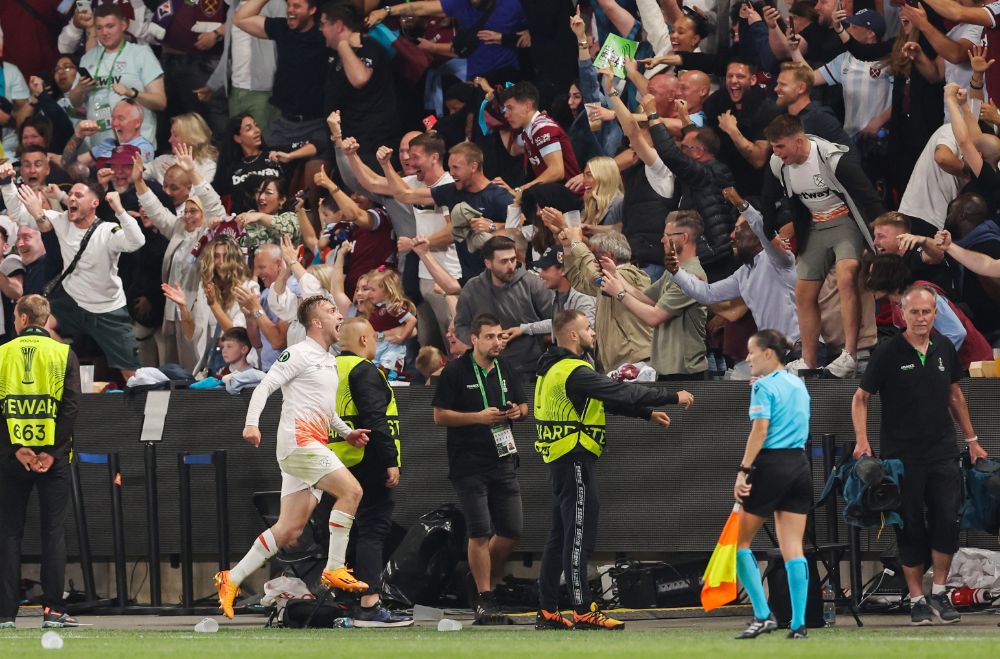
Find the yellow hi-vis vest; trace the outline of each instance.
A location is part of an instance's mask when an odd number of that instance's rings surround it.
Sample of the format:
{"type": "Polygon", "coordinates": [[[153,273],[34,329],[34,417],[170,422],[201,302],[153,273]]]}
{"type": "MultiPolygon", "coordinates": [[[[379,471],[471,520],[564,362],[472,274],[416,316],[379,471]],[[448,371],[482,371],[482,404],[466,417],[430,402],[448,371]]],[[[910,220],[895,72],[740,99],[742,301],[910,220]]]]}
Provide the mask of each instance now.
{"type": "MultiPolygon", "coordinates": [[[[349,377],[352,370],[361,363],[370,361],[358,356],[351,355],[336,357],[339,379],[336,397],[336,412],[351,429],[357,428],[359,410],[354,401],[349,384],[349,377]]],[[[349,468],[359,464],[364,456],[365,448],[353,446],[335,434],[331,434],[329,445],[345,466],[349,468]]],[[[390,394],[390,400],[386,412],[389,429],[397,450],[397,466],[401,466],[400,431],[398,411],[395,397],[391,387],[386,379],[386,384],[390,394]]],[[[379,370],[384,380],[384,374],[379,370]]]]}
{"type": "Polygon", "coordinates": [[[538,439],[534,446],[546,463],[554,461],[570,452],[579,444],[596,456],[600,457],[605,443],[605,414],[603,401],[587,398],[582,419],[567,395],[566,384],[569,375],[580,366],[593,370],[593,366],[584,360],[576,359],[563,359],[554,364],[545,374],[538,376],[534,396],[534,414],[538,439]]]}
{"type": "Polygon", "coordinates": [[[0,347],[0,408],[6,421],[11,443],[28,447],[54,446],[56,421],[63,395],[68,360],[69,346],[54,340],[45,334],[29,331],[0,347]]]}

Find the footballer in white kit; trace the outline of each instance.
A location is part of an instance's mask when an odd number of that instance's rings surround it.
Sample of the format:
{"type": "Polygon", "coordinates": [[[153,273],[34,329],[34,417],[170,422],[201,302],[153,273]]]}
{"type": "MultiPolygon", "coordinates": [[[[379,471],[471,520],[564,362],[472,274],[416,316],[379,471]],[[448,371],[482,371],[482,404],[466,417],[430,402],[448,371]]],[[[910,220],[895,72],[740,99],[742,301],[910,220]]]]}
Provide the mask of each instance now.
{"type": "Polygon", "coordinates": [[[335,408],[339,378],[335,358],[328,350],[338,340],[343,318],[332,301],[324,296],[313,296],[302,301],[298,309],[298,320],[306,330],[307,338],[284,351],[255,390],[248,409],[243,438],[255,447],[260,445],[259,419],[269,396],[280,388],[284,397],[276,437],[276,455],[282,475],[281,506],[277,523],[259,535],[246,555],[234,568],[216,573],[215,584],[223,614],[230,618],[234,616],[233,605],[241,582],[281,549],[296,543],[324,491],[336,499],[329,521],[330,541],[327,566],[320,579],[325,586],[352,592],[364,592],[369,586],[353,577],[345,565],[346,546],[362,492],[360,484],[334,453],[326,447],[332,430],[356,447],[368,443],[368,430],[350,428],[337,414],[335,408]]]}

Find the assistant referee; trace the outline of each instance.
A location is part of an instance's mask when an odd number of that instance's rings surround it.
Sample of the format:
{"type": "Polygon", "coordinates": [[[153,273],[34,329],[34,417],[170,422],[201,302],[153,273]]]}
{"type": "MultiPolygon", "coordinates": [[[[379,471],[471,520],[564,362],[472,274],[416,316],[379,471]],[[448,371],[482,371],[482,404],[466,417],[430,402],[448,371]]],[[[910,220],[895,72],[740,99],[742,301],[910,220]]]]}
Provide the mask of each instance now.
{"type": "Polygon", "coordinates": [[[809,574],[803,551],[803,538],[808,512],[812,505],[812,487],[809,461],[804,449],[809,436],[810,396],[802,380],[784,369],[792,344],[776,330],[762,330],[749,339],[747,360],[754,378],[749,411],[752,427],[734,487],[735,499],[743,505],[739,521],[737,574],[753,604],[754,618],[737,639],[751,639],[778,628],[763,590],[758,566],[750,547],[761,526],[773,513],[779,546],[785,563],[792,611],[789,639],[807,639],[805,616],[809,574]]]}
{"type": "Polygon", "coordinates": [[[41,580],[43,591],[43,627],[77,627],[78,622],[62,611],[66,554],[64,526],[71,496],[70,462],[73,430],[78,411],[80,391],[79,362],[67,345],[53,340],[44,328],[50,314],[49,301],[38,295],[28,295],[19,299],[14,309],[14,323],[18,336],[0,349],[0,484],[0,628],[13,628],[18,611],[21,573],[21,545],[28,502],[32,489],[37,486],[41,513],[41,580]]]}

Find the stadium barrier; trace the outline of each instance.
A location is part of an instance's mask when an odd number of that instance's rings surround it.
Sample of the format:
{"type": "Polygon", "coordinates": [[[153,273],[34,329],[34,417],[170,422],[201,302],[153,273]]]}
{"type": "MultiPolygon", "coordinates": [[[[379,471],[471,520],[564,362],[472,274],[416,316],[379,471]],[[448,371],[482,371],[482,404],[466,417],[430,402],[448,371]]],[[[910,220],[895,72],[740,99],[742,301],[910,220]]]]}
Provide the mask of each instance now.
{"type": "MultiPolygon", "coordinates": [[[[749,393],[746,382],[672,382],[671,389],[685,388],[696,396],[696,404],[686,412],[675,406],[667,410],[674,422],[666,432],[643,421],[609,415],[608,448],[600,462],[599,483],[603,512],[596,552],[603,554],[685,557],[710,553],[732,504],[732,484],[750,426],[747,416],[749,393]]],[[[191,555],[196,562],[219,559],[217,511],[224,510],[231,530],[226,552],[230,560],[238,559],[260,531],[262,523],[251,501],[252,492],[279,488],[280,478],[274,455],[274,434],[280,409],[280,395],[272,397],[261,419],[263,446],[256,450],[242,440],[241,434],[250,393],[180,391],[151,393],[163,405],[160,449],[201,454],[227,449],[232,466],[225,489],[206,479],[191,480],[191,555]]],[[[120,455],[121,485],[111,492],[120,494],[128,524],[124,531],[125,556],[131,560],[151,558],[155,549],[149,518],[160,526],[159,551],[174,565],[179,565],[183,548],[181,511],[164,502],[180,500],[180,472],[152,465],[156,483],[146,476],[149,458],[142,439],[148,428],[147,395],[84,395],[76,428],[77,452],[113,451],[120,455]],[[147,487],[156,485],[160,500],[158,515],[143,515],[149,507],[147,487]]],[[[431,387],[396,388],[402,426],[403,473],[396,495],[395,521],[405,527],[424,513],[456,498],[447,477],[445,430],[433,425],[431,387]]],[[[515,558],[540,554],[550,523],[549,492],[544,465],[533,449],[534,427],[530,421],[516,424],[525,527],[515,558]]],[[[812,399],[814,482],[817,495],[825,481],[820,436],[832,432],[843,442],[852,438],[850,404],[856,381],[808,381],[812,399]]],[[[1000,387],[992,380],[967,380],[962,383],[976,429],[987,450],[1000,455],[1000,387]]],[[[104,488],[83,484],[92,541],[91,560],[106,560],[115,556],[114,504],[104,488]]],[[[842,520],[830,521],[824,508],[816,511],[818,542],[826,544],[848,535],[842,520]]],[[[892,546],[893,533],[861,533],[861,552],[871,556],[892,546]]],[[[29,558],[40,554],[36,515],[30,514],[24,538],[24,552],[29,558]]],[[[998,550],[997,539],[977,532],[963,532],[963,545],[998,550]]],[[[870,432],[876,451],[880,409],[876,396],[870,410],[870,432]]],[[[68,528],[68,548],[71,558],[82,555],[75,528],[68,528]]],[[[761,534],[757,550],[770,547],[766,535],[761,534]]],[[[534,390],[528,385],[526,393],[530,402],[534,390]]]]}

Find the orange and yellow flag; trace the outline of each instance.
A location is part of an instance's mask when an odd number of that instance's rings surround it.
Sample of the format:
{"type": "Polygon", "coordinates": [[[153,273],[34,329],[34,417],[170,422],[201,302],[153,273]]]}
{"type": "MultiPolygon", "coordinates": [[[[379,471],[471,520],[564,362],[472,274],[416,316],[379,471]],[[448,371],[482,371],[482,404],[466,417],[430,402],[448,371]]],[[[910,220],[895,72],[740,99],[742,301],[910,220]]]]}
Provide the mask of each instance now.
{"type": "Polygon", "coordinates": [[[738,537],[740,504],[736,503],[726,523],[710,559],[703,578],[703,586],[701,594],[702,607],[707,612],[725,605],[735,600],[737,596],[737,583],[736,564],[738,537]]]}

